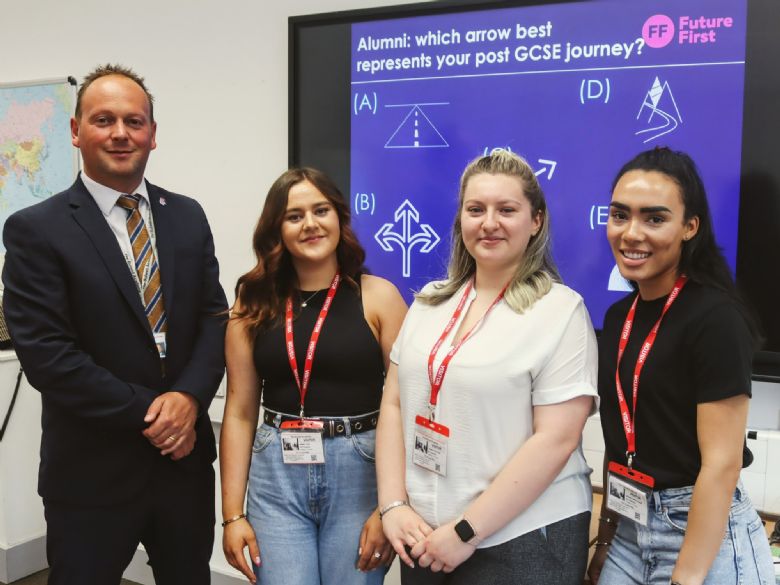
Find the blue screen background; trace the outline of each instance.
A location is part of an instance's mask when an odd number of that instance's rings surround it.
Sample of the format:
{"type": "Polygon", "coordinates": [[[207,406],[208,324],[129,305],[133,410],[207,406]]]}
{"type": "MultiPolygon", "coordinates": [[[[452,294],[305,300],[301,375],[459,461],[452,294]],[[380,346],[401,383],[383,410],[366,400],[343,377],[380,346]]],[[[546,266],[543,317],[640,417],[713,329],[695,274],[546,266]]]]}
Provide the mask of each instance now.
{"type": "Polygon", "coordinates": [[[660,145],[688,152],[699,166],[709,197],[717,238],[733,270],[736,263],[745,50],[745,1],[695,0],[642,3],[602,0],[388,20],[357,24],[352,26],[351,165],[351,201],[354,227],[366,251],[370,271],[393,281],[410,302],[413,291],[446,273],[452,220],[456,212],[459,177],[468,161],[499,146],[524,156],[537,173],[551,211],[554,256],[565,283],[583,295],[595,327],[600,328],[607,307],[626,294],[626,283],[615,274],[615,264],[604,234],[612,180],[620,167],[640,151],[660,145]],[[417,39],[443,38],[439,31],[458,43],[422,46],[417,39]],[[568,59],[567,46],[603,53],[568,59]],[[479,53],[487,57],[505,61],[475,65],[479,53]],[[438,57],[457,64],[437,68],[438,57]],[[701,15],[709,19],[692,29],[701,15]],[[522,54],[540,58],[520,61],[522,54]],[[485,39],[490,34],[506,38],[485,39]]]}

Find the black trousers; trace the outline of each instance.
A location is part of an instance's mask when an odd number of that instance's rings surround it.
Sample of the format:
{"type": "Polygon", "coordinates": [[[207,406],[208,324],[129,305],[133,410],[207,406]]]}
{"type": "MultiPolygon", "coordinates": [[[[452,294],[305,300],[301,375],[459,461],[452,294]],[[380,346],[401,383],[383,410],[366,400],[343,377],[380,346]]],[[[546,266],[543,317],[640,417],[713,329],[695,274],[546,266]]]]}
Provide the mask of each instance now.
{"type": "Polygon", "coordinates": [[[415,566],[413,570],[401,562],[401,580],[403,585],[474,585],[478,584],[503,585],[582,585],[587,565],[590,512],[585,512],[549,525],[544,530],[538,529],[496,546],[477,549],[473,555],[451,573],[435,572],[415,566]]]}
{"type": "Polygon", "coordinates": [[[44,506],[47,525],[47,555],[50,568],[48,585],[118,585],[139,544],[144,544],[157,585],[208,585],[210,581],[209,560],[213,549],[215,516],[214,505],[214,470],[209,466],[203,466],[202,472],[185,471],[168,461],[161,461],[147,489],[135,499],[111,506],[91,507],[46,500],[44,506]]]}

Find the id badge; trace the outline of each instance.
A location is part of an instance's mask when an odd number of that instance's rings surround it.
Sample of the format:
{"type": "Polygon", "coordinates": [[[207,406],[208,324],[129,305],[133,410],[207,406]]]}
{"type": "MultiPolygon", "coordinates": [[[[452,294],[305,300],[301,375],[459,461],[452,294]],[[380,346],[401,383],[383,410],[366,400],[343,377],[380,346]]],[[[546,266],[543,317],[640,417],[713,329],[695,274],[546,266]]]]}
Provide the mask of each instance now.
{"type": "Polygon", "coordinates": [[[413,462],[417,465],[445,477],[446,475],[447,449],[450,431],[448,427],[435,422],[421,415],[417,415],[415,421],[413,462]]]}
{"type": "Polygon", "coordinates": [[[322,436],[321,432],[323,425],[322,421],[303,419],[285,422],[280,425],[280,435],[283,460],[284,464],[324,464],[325,461],[322,436]]]}
{"type": "Polygon", "coordinates": [[[154,339],[160,358],[165,358],[167,354],[166,332],[159,332],[154,334],[154,339]]]}
{"type": "Polygon", "coordinates": [[[647,526],[648,518],[648,503],[654,484],[654,479],[650,476],[614,462],[609,462],[607,478],[607,508],[643,526],[647,526]]]}

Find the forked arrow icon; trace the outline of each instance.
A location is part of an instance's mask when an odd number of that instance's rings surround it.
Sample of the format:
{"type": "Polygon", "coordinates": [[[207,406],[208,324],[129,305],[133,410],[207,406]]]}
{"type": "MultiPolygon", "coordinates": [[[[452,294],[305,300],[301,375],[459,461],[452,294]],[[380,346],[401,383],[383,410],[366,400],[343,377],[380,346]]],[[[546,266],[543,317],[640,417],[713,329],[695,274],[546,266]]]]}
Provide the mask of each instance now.
{"type": "Polygon", "coordinates": [[[393,251],[393,242],[402,250],[402,273],[404,277],[410,277],[411,253],[415,245],[421,244],[419,251],[423,253],[428,253],[440,242],[440,238],[430,225],[425,223],[419,224],[419,212],[407,198],[396,210],[394,214],[394,223],[384,223],[373,237],[384,251],[389,252],[393,251]],[[401,233],[395,231],[400,225],[401,233]]]}

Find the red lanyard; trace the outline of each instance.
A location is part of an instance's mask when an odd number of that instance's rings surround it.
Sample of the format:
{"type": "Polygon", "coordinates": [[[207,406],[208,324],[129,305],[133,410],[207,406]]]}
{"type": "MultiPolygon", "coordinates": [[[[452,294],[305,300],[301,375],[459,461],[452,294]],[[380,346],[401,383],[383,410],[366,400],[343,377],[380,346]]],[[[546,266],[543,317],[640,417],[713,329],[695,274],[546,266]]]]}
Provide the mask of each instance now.
{"type": "Polygon", "coordinates": [[[431,386],[430,404],[431,408],[431,421],[433,417],[433,410],[437,403],[439,393],[449,364],[455,354],[465,342],[469,339],[491,311],[502,299],[508,285],[502,290],[481,318],[461,339],[456,345],[452,346],[442,361],[434,378],[433,367],[434,361],[440,347],[449,334],[461,315],[467,299],[473,287],[473,280],[468,283],[453,314],[440,337],[434,345],[429,355],[428,362],[428,375],[431,386]]]}
{"type": "Polygon", "coordinates": [[[679,295],[687,281],[686,275],[680,275],[677,280],[665,303],[660,316],[646,338],[639,353],[634,370],[632,382],[633,400],[633,416],[629,413],[627,404],[620,379],[619,370],[621,360],[629,339],[635,315],[639,294],[635,298],[624,322],[619,343],[615,378],[618,400],[621,413],[621,418],[627,442],[627,458],[629,470],[632,466],[633,458],[636,454],[636,429],[635,425],[639,382],[641,371],[653,346],[662,321],[667,312],[679,295]]]}
{"type": "Polygon", "coordinates": [[[293,340],[293,310],[292,299],[288,298],[286,304],[285,333],[286,345],[290,366],[300,393],[300,417],[304,417],[304,403],[310,380],[314,354],[321,330],[340,282],[340,274],[336,273],[333,279],[313,329],[307,350],[304,364],[303,381],[299,375],[293,340]]]}

